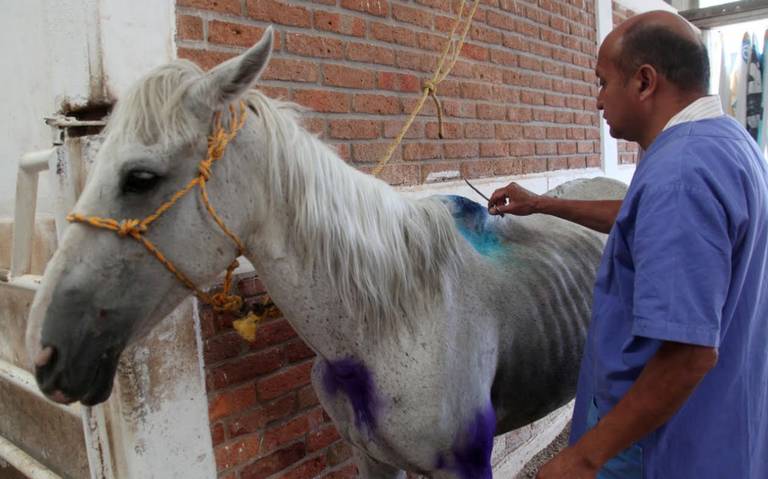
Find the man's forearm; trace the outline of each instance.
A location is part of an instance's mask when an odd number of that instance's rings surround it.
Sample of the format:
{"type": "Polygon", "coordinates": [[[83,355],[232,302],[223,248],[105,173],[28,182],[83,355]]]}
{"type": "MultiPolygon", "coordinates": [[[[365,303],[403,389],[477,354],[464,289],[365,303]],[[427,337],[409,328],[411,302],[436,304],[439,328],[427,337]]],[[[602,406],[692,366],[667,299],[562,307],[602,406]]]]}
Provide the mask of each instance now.
{"type": "Polygon", "coordinates": [[[542,196],[537,199],[535,209],[537,213],[552,215],[573,222],[602,233],[609,233],[615,221],[622,203],[620,200],[602,200],[596,201],[574,200],[542,196]]]}
{"type": "Polygon", "coordinates": [[[599,467],[626,448],[664,424],[686,401],[706,374],[717,362],[717,350],[713,348],[666,342],[659,349],[656,354],[648,363],[635,383],[625,396],[594,428],[586,433],[574,446],[589,462],[599,467]]]}

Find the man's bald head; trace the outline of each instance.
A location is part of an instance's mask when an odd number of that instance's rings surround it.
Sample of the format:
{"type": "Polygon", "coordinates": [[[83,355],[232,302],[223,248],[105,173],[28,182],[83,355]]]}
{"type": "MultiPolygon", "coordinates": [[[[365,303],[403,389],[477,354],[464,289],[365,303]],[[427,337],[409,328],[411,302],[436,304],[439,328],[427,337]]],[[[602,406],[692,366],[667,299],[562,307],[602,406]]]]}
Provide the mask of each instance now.
{"type": "Polygon", "coordinates": [[[652,11],[632,17],[621,24],[609,35],[604,44],[612,61],[626,77],[633,75],[642,64],[652,65],[655,69],[682,92],[694,92],[706,95],[709,88],[710,67],[707,51],[697,31],[682,17],[667,11],[652,11]]]}

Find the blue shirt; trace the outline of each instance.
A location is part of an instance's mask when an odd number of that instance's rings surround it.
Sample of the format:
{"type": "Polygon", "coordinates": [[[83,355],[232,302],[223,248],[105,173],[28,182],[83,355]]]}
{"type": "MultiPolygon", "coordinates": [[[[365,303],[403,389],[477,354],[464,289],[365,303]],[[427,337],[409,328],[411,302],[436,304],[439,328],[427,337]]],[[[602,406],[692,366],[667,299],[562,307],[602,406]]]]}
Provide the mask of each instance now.
{"type": "Polygon", "coordinates": [[[768,282],[768,173],[765,160],[743,127],[727,116],[684,123],[669,128],[657,137],[638,166],[606,246],[596,280],[592,316],[579,379],[571,439],[573,443],[586,432],[589,403],[594,400],[601,418],[623,397],[663,341],[718,347],[719,360],[678,412],[668,422],[640,441],[644,479],[768,478],[768,282]]]}

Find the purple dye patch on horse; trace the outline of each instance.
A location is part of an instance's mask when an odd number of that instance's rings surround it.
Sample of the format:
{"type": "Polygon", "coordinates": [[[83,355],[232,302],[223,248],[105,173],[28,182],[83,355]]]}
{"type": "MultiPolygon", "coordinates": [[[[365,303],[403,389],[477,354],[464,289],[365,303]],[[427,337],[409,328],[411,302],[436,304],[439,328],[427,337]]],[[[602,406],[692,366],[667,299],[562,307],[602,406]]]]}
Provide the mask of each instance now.
{"type": "Polygon", "coordinates": [[[494,408],[490,403],[482,410],[478,411],[461,436],[455,440],[451,452],[452,459],[448,460],[442,453],[438,456],[436,464],[438,469],[450,469],[464,479],[492,479],[491,455],[496,425],[496,420],[494,408]]]}
{"type": "Polygon", "coordinates": [[[326,392],[331,395],[336,395],[339,390],[345,393],[352,405],[355,415],[355,425],[360,431],[367,429],[369,434],[375,434],[377,427],[376,412],[379,406],[379,402],[376,396],[373,381],[370,373],[363,363],[353,358],[346,358],[341,360],[331,361],[326,361],[326,367],[323,377],[323,382],[326,392]]]}

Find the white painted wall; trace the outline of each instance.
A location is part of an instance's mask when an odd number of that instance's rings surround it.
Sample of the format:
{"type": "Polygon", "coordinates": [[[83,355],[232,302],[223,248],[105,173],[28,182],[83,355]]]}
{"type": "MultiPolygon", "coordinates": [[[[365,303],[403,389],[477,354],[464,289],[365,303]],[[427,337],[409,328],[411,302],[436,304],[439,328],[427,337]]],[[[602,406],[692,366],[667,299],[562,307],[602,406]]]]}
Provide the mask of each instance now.
{"type": "MultiPolygon", "coordinates": [[[[4,114],[0,116],[0,128],[6,141],[0,142],[0,219],[12,216],[14,204],[16,173],[19,159],[23,153],[51,147],[53,131],[43,123],[43,118],[57,113],[64,102],[79,106],[85,105],[90,99],[104,101],[118,96],[131,83],[151,67],[166,62],[174,57],[174,0],[0,0],[0,85],[0,102],[4,107],[4,114]]],[[[42,213],[52,213],[48,180],[42,175],[37,210],[42,213]]]]}

